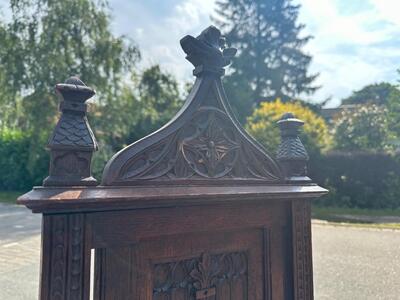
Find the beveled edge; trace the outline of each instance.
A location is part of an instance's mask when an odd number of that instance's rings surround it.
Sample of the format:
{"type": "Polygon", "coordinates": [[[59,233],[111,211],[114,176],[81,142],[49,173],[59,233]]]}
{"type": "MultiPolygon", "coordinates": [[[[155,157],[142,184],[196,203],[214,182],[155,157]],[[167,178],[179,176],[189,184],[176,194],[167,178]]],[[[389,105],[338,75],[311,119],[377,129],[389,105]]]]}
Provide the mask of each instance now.
{"type": "Polygon", "coordinates": [[[48,187],[37,187],[17,199],[17,203],[25,206],[36,213],[81,212],[102,211],[146,208],[165,207],[191,205],[206,205],[212,203],[242,201],[261,200],[265,201],[272,200],[291,200],[309,198],[317,198],[327,193],[327,190],[315,184],[290,185],[286,184],[278,184],[276,185],[242,186],[169,186],[157,187],[153,186],[133,187],[109,186],[87,187],[70,187],[66,188],[48,187]]]}

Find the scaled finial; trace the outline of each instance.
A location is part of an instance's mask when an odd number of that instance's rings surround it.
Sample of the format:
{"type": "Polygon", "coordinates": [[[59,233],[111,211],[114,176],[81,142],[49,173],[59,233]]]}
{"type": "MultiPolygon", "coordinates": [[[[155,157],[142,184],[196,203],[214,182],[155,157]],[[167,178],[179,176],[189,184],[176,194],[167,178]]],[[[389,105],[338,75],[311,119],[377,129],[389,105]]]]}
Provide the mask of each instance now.
{"type": "Polygon", "coordinates": [[[281,141],[277,153],[277,159],[283,169],[286,179],[292,181],[307,181],[311,180],[307,176],[307,162],[309,157],[305,148],[299,137],[299,133],[300,127],[304,125],[304,122],[298,119],[291,113],[285,113],[278,122],[281,133],[281,141]]]}
{"type": "Polygon", "coordinates": [[[51,155],[49,175],[43,182],[43,186],[69,186],[76,185],[81,186],[92,185],[96,185],[97,181],[91,175],[91,160],[93,152],[98,149],[97,142],[91,129],[86,116],[87,108],[85,102],[95,94],[94,90],[88,87],[77,77],[71,77],[61,84],[56,84],[56,90],[62,100],[60,106],[61,116],[47,145],[51,155]]]}

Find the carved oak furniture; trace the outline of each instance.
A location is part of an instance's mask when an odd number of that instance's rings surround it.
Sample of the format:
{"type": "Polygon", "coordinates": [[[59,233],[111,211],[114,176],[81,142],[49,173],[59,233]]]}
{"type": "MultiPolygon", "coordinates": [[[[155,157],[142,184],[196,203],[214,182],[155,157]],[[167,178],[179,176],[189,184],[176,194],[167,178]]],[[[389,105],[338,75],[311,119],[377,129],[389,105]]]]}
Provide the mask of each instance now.
{"type": "Polygon", "coordinates": [[[97,187],[95,179],[90,175],[91,155],[98,147],[86,118],[86,100],[95,93],[76,77],[56,86],[62,99],[61,106],[62,114],[49,144],[51,155],[50,175],[43,185],[20,197],[18,202],[43,215],[40,300],[68,299],[135,300],[165,299],[252,300],[290,299],[305,300],[313,297],[310,210],[310,200],[323,194],[327,191],[312,183],[306,175],[306,163],[308,156],[298,136],[298,131],[303,122],[288,113],[278,123],[283,137],[276,160],[269,156],[260,144],[248,135],[233,115],[222,86],[221,76],[237,50],[226,47],[218,29],[210,26],[197,37],[187,36],[180,41],[186,57],[194,66],[195,84],[181,111],[164,127],[116,153],[105,167],[101,184],[97,187]],[[93,262],[95,272],[91,272],[91,258],[93,262]]]}

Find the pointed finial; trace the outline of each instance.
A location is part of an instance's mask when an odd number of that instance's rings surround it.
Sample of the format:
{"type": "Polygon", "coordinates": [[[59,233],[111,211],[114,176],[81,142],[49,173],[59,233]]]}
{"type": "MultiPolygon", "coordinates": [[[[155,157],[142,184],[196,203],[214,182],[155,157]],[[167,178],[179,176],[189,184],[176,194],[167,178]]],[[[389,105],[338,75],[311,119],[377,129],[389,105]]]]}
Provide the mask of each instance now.
{"type": "Polygon", "coordinates": [[[94,90],[86,86],[79,78],[74,76],[66,80],[65,83],[57,84],[55,89],[62,100],[60,106],[61,116],[55,128],[47,146],[50,150],[51,156],[49,176],[44,180],[43,185],[46,186],[96,185],[97,181],[91,175],[91,160],[93,152],[99,148],[86,116],[87,106],[85,102],[95,94],[94,90]]]}
{"type": "Polygon", "coordinates": [[[298,119],[291,113],[285,113],[278,122],[281,133],[281,142],[278,149],[277,155],[277,159],[283,169],[286,179],[290,181],[311,181],[307,176],[307,162],[309,157],[305,148],[299,137],[300,127],[304,125],[304,122],[298,119]]]}
{"type": "Polygon", "coordinates": [[[234,48],[226,48],[225,38],[221,34],[220,30],[213,26],[209,26],[196,38],[192,36],[188,35],[181,39],[180,43],[182,48],[187,55],[186,59],[192,63],[195,67],[193,74],[196,76],[200,76],[204,73],[209,73],[221,76],[224,74],[224,67],[230,64],[231,60],[235,55],[237,50],[234,48]]]}

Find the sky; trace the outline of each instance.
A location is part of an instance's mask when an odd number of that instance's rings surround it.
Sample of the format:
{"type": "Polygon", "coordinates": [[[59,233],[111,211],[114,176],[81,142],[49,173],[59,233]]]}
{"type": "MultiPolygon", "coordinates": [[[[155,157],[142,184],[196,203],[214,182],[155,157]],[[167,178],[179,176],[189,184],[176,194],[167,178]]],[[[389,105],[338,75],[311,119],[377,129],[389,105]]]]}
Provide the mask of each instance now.
{"type": "MultiPolygon", "coordinates": [[[[396,83],[400,76],[396,71],[400,66],[400,19],[399,15],[400,0],[293,0],[301,5],[299,19],[306,27],[303,33],[315,36],[303,49],[314,57],[309,72],[320,74],[316,83],[322,87],[309,99],[317,103],[328,98],[332,99],[327,106],[332,107],[339,105],[341,99],[350,95],[352,91],[357,90],[368,84],[385,81],[396,83]]],[[[196,35],[212,23],[210,16],[214,13],[215,5],[214,0],[109,0],[112,18],[112,29],[115,34],[132,38],[140,47],[143,59],[141,67],[159,63],[163,69],[175,75],[181,83],[191,80],[192,65],[184,60],[184,52],[180,49],[179,40],[186,34],[196,35]]],[[[0,0],[0,5],[4,3],[8,0],[0,0]]]]}

